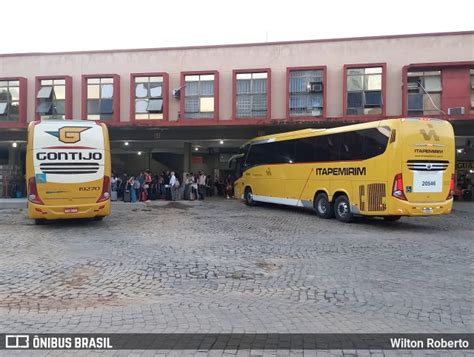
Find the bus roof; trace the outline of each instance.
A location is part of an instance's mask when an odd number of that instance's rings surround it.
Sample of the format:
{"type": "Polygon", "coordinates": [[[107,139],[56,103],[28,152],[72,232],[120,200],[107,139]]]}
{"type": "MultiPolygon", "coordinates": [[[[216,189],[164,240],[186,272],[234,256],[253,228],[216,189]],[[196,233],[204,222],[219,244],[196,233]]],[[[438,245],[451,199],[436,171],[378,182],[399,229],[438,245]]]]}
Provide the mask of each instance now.
{"type": "Polygon", "coordinates": [[[254,138],[245,143],[243,146],[259,143],[277,141],[281,141],[302,138],[314,136],[322,134],[331,134],[363,129],[372,128],[382,126],[391,126],[395,122],[405,119],[417,119],[436,120],[438,119],[426,118],[399,118],[397,119],[387,119],[349,125],[342,126],[331,128],[327,128],[311,129],[311,128],[292,131],[281,133],[267,135],[254,138]]]}

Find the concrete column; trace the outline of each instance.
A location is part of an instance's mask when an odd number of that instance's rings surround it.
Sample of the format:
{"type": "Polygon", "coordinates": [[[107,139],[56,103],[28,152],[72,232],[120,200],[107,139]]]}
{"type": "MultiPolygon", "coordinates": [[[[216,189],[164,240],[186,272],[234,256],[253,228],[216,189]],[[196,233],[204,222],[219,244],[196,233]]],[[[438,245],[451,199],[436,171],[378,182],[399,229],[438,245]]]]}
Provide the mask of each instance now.
{"type": "Polygon", "coordinates": [[[192,144],[189,142],[185,142],[184,144],[184,148],[183,167],[183,172],[185,172],[189,173],[191,169],[192,148],[192,144]]]}

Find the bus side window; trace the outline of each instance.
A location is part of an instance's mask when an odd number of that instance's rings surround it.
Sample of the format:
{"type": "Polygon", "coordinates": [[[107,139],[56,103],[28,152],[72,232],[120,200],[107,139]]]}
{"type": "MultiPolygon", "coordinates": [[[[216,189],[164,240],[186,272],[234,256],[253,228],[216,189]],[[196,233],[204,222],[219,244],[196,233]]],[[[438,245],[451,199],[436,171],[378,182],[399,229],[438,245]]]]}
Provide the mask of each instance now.
{"type": "Polygon", "coordinates": [[[318,136],[313,138],[314,142],[313,144],[314,146],[314,150],[315,160],[313,161],[331,161],[330,154],[330,150],[331,150],[327,136],[318,136]]]}
{"type": "MultiPolygon", "coordinates": [[[[326,161],[335,161],[344,160],[344,159],[343,151],[345,151],[343,146],[344,142],[343,143],[344,138],[342,134],[334,134],[325,136],[327,138],[328,144],[328,160],[326,161]]],[[[320,161],[324,161],[326,160],[322,160],[320,161]]]]}
{"type": "Polygon", "coordinates": [[[343,133],[343,137],[341,149],[340,154],[340,160],[359,160],[363,159],[363,138],[359,133],[359,131],[355,131],[353,132],[349,132],[343,133]]]}
{"type": "Polygon", "coordinates": [[[316,160],[315,149],[316,151],[315,142],[316,137],[309,137],[295,140],[295,162],[302,163],[315,162],[316,160]]]}
{"type": "Polygon", "coordinates": [[[364,159],[368,159],[380,155],[385,152],[386,146],[387,148],[389,138],[376,129],[367,129],[362,131],[361,131],[363,135],[364,139],[363,152],[364,159]]]}

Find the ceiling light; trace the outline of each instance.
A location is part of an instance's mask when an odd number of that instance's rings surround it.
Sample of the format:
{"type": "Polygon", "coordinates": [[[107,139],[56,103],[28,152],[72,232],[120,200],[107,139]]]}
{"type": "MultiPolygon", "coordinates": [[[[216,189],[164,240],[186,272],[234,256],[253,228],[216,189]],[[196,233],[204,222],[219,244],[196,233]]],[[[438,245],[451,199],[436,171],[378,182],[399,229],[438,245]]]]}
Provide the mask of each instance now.
{"type": "Polygon", "coordinates": [[[224,142],[223,140],[219,140],[221,141],[219,142],[221,145],[225,143],[224,142]]]}
{"type": "Polygon", "coordinates": [[[125,144],[123,145],[128,146],[129,144],[129,142],[127,141],[123,143],[125,144]]]}
{"type": "Polygon", "coordinates": [[[142,155],[142,152],[140,151],[137,152],[138,155],[142,155]]]}
{"type": "Polygon", "coordinates": [[[16,148],[17,147],[17,143],[15,142],[13,142],[12,145],[13,148],[16,148]]]}
{"type": "Polygon", "coordinates": [[[195,151],[198,151],[199,150],[198,147],[195,147],[195,151]]]}

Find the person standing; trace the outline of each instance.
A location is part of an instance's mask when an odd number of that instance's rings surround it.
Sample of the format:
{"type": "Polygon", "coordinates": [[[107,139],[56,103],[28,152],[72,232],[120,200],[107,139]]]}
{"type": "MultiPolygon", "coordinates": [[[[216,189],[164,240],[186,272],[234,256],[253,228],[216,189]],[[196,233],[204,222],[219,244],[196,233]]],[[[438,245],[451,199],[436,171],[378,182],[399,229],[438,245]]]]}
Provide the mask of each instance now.
{"type": "Polygon", "coordinates": [[[151,172],[148,168],[145,172],[144,177],[144,182],[143,186],[144,190],[146,193],[146,201],[149,201],[150,199],[151,194],[151,189],[152,177],[151,172]]]}
{"type": "Polygon", "coordinates": [[[137,182],[139,184],[138,179],[137,181],[133,175],[129,178],[129,179],[127,183],[127,187],[129,187],[130,191],[130,201],[131,203],[135,203],[137,200],[137,191],[136,186],[137,182]]]}
{"type": "Polygon", "coordinates": [[[178,191],[179,187],[179,182],[176,177],[174,172],[171,172],[170,177],[169,185],[171,190],[171,199],[172,201],[176,201],[178,191]]]}
{"type": "Polygon", "coordinates": [[[205,196],[206,184],[206,176],[203,171],[201,171],[199,172],[198,183],[198,188],[199,198],[203,200],[204,200],[205,196]]]}

